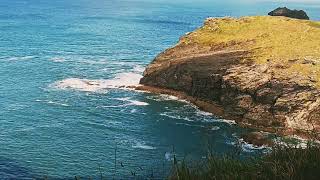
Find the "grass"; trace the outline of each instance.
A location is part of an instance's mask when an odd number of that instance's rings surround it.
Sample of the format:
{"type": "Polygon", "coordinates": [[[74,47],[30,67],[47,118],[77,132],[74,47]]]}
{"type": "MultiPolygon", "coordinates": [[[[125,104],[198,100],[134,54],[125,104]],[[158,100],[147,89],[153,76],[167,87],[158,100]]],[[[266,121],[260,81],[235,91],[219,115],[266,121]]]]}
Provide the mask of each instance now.
{"type": "Polygon", "coordinates": [[[290,180],[305,180],[303,179],[313,180],[320,179],[320,147],[317,145],[313,145],[309,144],[306,149],[295,147],[281,146],[273,147],[271,152],[260,157],[254,157],[250,159],[240,159],[234,156],[219,156],[211,154],[208,157],[206,162],[201,165],[191,168],[185,162],[175,165],[175,169],[169,179],[176,180],[193,180],[197,179],[208,180],[247,180],[267,180],[271,179],[290,180]]]}
{"type": "Polygon", "coordinates": [[[269,63],[280,64],[286,67],[285,69],[274,70],[276,74],[281,77],[297,74],[305,76],[313,76],[318,83],[318,87],[320,87],[320,22],[301,20],[282,17],[260,16],[252,16],[254,17],[232,18],[209,18],[206,22],[204,26],[183,38],[181,42],[185,44],[197,44],[203,46],[218,47],[222,50],[246,50],[253,53],[253,60],[259,64],[269,63]],[[306,60],[310,61],[312,63],[306,63],[306,60]]]}

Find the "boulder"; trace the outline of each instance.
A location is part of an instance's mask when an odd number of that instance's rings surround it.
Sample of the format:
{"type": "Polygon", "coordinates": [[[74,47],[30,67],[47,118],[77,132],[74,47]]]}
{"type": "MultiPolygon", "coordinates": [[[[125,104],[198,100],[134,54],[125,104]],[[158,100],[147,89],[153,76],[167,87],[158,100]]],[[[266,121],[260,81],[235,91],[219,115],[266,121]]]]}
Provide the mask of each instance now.
{"type": "Polygon", "coordinates": [[[268,15],[273,16],[283,16],[291,18],[300,19],[310,20],[309,19],[309,18],[306,12],[302,10],[291,10],[285,7],[280,7],[268,13],[268,15]]]}

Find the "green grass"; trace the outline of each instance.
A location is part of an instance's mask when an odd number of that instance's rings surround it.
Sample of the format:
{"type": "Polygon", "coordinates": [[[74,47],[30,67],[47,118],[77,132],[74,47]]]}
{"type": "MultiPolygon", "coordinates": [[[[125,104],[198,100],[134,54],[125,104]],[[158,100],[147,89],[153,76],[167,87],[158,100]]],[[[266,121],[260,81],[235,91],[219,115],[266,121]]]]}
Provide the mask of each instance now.
{"type": "Polygon", "coordinates": [[[219,156],[211,154],[208,156],[207,161],[195,167],[190,167],[187,163],[183,162],[175,166],[175,169],[169,179],[178,180],[194,180],[198,179],[205,180],[245,180],[249,179],[256,180],[254,179],[261,180],[277,179],[284,180],[313,180],[320,179],[320,146],[308,145],[309,146],[305,149],[294,147],[273,147],[271,152],[262,156],[244,160],[234,156],[219,156]]]}
{"type": "Polygon", "coordinates": [[[252,17],[232,18],[208,18],[204,26],[186,36],[179,43],[189,45],[197,44],[203,47],[212,47],[218,50],[243,50],[251,52],[253,56],[249,58],[250,62],[253,59],[255,63],[260,64],[270,63],[284,67],[279,69],[275,68],[273,70],[276,76],[280,77],[285,77],[298,74],[306,77],[311,76],[318,82],[314,84],[320,88],[320,22],[294,19],[283,17],[257,16],[252,17]],[[305,63],[305,60],[310,60],[314,63],[305,63]]]}
{"type": "Polygon", "coordinates": [[[316,28],[320,28],[320,22],[309,22],[309,25],[316,28]]]}

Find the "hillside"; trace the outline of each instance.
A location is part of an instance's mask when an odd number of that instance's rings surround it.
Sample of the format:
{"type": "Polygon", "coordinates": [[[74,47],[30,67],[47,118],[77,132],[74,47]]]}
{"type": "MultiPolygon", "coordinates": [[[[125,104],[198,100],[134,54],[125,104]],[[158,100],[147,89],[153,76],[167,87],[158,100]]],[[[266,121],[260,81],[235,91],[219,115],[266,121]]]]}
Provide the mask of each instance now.
{"type": "Polygon", "coordinates": [[[257,16],[255,17],[229,18],[208,18],[202,27],[182,37],[176,46],[167,50],[159,55],[147,68],[141,81],[141,89],[172,94],[181,94],[204,110],[212,112],[222,117],[235,120],[241,125],[259,128],[266,130],[287,133],[315,130],[320,130],[320,28],[320,22],[294,19],[283,17],[257,16]]]}

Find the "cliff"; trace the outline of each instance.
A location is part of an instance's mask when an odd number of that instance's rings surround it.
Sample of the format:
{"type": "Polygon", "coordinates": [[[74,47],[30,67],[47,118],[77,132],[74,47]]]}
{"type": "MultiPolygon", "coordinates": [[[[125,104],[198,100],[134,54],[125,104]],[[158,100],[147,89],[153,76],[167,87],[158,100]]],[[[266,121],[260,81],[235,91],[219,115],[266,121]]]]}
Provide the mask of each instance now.
{"type": "Polygon", "coordinates": [[[286,18],[286,17],[257,16],[259,17],[226,18],[208,18],[202,27],[182,37],[176,46],[158,55],[145,71],[140,83],[144,85],[138,89],[181,95],[197,105],[202,109],[212,112],[222,117],[235,120],[241,125],[285,133],[290,133],[298,131],[320,130],[320,23],[318,22],[286,18]]]}

